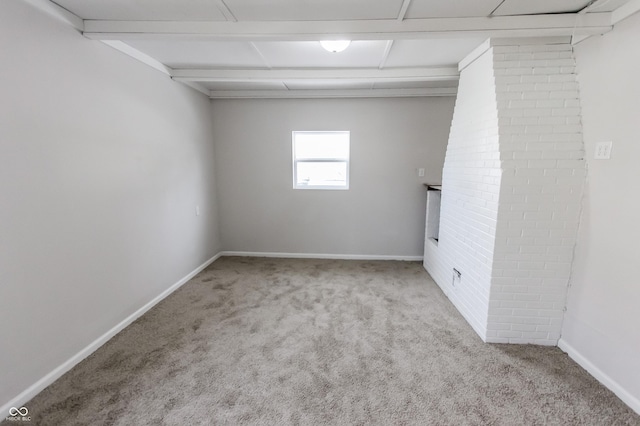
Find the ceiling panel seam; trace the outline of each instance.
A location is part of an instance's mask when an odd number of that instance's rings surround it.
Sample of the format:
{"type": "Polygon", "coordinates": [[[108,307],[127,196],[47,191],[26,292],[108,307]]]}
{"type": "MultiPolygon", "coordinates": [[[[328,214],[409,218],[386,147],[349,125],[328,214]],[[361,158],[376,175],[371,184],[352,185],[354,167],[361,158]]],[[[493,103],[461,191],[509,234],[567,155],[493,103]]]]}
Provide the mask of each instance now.
{"type": "Polygon", "coordinates": [[[218,6],[217,6],[220,11],[225,17],[227,21],[236,22],[238,21],[235,15],[234,14],[225,2],[224,0],[217,0],[218,6]]]}
{"type": "Polygon", "coordinates": [[[497,11],[506,1],[507,0],[502,0],[489,14],[489,16],[493,16],[497,11]]]}
{"type": "Polygon", "coordinates": [[[411,1],[412,0],[404,0],[399,13],[397,20],[401,21],[404,20],[405,17],[409,7],[410,7],[411,1]]]}
{"type": "Polygon", "coordinates": [[[268,69],[272,69],[272,67],[269,62],[263,54],[259,49],[254,42],[250,42],[251,47],[252,47],[261,59],[263,63],[268,69]]]}
{"type": "Polygon", "coordinates": [[[385,66],[390,53],[394,43],[394,40],[388,40],[384,50],[383,55],[378,67],[379,69],[383,69],[385,66]]]}

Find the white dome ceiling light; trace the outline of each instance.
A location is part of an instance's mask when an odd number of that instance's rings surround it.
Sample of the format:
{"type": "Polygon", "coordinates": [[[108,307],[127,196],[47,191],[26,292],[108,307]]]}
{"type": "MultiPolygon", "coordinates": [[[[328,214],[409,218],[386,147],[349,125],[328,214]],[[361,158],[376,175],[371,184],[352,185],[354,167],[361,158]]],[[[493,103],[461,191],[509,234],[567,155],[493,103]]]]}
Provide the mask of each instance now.
{"type": "Polygon", "coordinates": [[[329,40],[327,41],[319,41],[322,47],[329,52],[334,53],[342,52],[350,45],[351,41],[349,40],[329,40]]]}

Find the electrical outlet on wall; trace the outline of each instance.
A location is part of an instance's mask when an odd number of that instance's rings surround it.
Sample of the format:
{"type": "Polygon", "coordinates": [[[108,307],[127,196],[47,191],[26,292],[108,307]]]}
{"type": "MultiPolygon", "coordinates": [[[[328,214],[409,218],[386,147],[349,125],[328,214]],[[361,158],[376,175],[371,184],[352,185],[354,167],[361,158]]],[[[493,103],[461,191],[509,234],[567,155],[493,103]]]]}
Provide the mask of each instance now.
{"type": "Polygon", "coordinates": [[[595,151],[594,155],[594,159],[610,159],[611,152],[612,146],[612,141],[603,141],[605,142],[600,142],[596,143],[595,151]]]}
{"type": "Polygon", "coordinates": [[[420,177],[424,177],[425,175],[425,169],[423,168],[419,168],[418,171],[418,176],[420,177]]]}

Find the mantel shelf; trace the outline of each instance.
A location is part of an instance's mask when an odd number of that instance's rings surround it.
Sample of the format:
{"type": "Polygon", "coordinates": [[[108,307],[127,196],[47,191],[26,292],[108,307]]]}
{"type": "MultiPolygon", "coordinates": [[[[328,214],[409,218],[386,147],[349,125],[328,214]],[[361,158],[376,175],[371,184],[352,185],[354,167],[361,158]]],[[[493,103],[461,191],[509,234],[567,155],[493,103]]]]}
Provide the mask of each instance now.
{"type": "Polygon", "coordinates": [[[442,189],[442,185],[440,184],[430,184],[424,183],[424,185],[427,189],[428,190],[434,190],[441,191],[442,189]]]}

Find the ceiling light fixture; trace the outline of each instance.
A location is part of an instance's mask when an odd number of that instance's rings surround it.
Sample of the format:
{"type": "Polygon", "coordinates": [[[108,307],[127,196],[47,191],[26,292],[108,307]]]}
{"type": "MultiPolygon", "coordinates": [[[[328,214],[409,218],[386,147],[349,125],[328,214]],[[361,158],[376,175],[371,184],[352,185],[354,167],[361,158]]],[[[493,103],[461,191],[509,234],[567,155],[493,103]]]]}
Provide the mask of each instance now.
{"type": "Polygon", "coordinates": [[[351,41],[349,40],[331,40],[329,41],[319,41],[322,47],[329,52],[334,53],[342,52],[350,45],[351,41]]]}

